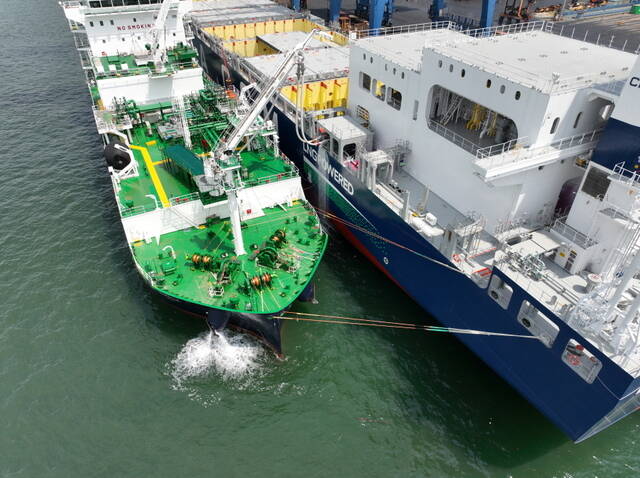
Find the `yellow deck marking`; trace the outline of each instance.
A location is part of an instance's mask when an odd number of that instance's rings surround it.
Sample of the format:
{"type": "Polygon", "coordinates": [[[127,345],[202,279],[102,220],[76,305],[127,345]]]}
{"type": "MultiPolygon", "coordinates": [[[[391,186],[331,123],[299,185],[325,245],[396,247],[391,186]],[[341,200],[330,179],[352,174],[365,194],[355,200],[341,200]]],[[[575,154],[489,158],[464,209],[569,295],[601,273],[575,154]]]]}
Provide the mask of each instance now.
{"type": "Polygon", "coordinates": [[[156,140],[154,140],[144,143],[148,146],[152,146],[156,144],[156,140]]]}
{"type": "Polygon", "coordinates": [[[163,207],[169,207],[170,203],[162,184],[158,175],[156,171],[150,155],[147,148],[142,147],[135,145],[130,145],[132,149],[135,149],[141,152],[142,155],[159,198],[161,203],[163,207]]]}
{"type": "Polygon", "coordinates": [[[155,166],[163,164],[168,162],[170,160],[166,159],[164,160],[158,161],[151,163],[155,166]]]}

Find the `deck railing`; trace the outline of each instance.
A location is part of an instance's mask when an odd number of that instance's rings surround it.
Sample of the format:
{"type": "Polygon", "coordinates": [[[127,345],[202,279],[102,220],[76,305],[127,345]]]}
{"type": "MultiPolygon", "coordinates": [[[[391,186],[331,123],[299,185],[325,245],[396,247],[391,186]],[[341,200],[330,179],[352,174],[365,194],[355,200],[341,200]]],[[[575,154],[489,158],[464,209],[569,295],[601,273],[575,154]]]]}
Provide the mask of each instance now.
{"type": "MultiPolygon", "coordinates": [[[[172,74],[185,69],[193,68],[195,67],[193,62],[179,62],[167,64],[164,71],[160,72],[155,71],[155,67],[151,67],[147,65],[124,69],[120,68],[115,70],[104,69],[99,71],[96,65],[102,65],[100,59],[96,58],[94,62],[95,65],[94,70],[98,79],[118,77],[125,77],[148,74],[153,75],[161,75],[172,74]]],[[[114,67],[117,64],[113,63],[114,67]]]]}
{"type": "Polygon", "coordinates": [[[172,197],[169,200],[171,206],[174,206],[199,199],[200,199],[200,194],[197,192],[193,192],[193,193],[172,197]]]}
{"type": "Polygon", "coordinates": [[[640,172],[630,170],[625,168],[625,162],[620,162],[614,166],[613,172],[611,176],[615,179],[619,181],[623,182],[635,187],[640,187],[640,172]]]}
{"type": "Polygon", "coordinates": [[[568,239],[584,249],[586,249],[596,244],[595,240],[565,223],[566,217],[563,217],[556,220],[551,228],[551,230],[568,239]]]}
{"type": "Polygon", "coordinates": [[[429,120],[428,125],[430,129],[458,146],[475,155],[481,149],[478,145],[458,134],[447,128],[434,120],[429,120]]]}
{"type": "Polygon", "coordinates": [[[517,147],[527,138],[520,138],[504,143],[486,148],[479,149],[476,154],[476,160],[475,162],[486,168],[491,168],[510,163],[513,163],[543,155],[583,145],[588,145],[596,142],[599,138],[602,130],[596,130],[586,133],[575,135],[535,147],[517,147]],[[492,151],[494,154],[487,154],[492,151]],[[500,152],[501,147],[504,151],[500,152]]]}
{"type": "Polygon", "coordinates": [[[521,138],[516,138],[506,142],[501,143],[478,149],[476,153],[476,157],[478,160],[486,158],[492,156],[503,154],[508,152],[515,148],[518,144],[522,145],[528,137],[523,137],[521,138]]]}
{"type": "Polygon", "coordinates": [[[441,29],[448,29],[457,30],[458,28],[454,22],[448,21],[440,21],[438,22],[433,22],[417,24],[404,25],[373,29],[359,30],[349,32],[349,38],[352,40],[369,37],[370,36],[383,36],[432,30],[441,29]]]}

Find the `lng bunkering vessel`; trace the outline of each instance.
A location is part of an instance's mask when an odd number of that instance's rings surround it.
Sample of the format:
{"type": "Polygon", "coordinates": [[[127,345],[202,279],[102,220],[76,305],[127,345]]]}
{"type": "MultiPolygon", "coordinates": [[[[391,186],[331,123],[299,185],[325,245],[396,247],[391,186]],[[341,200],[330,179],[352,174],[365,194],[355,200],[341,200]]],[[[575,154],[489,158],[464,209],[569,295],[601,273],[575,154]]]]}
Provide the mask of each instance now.
{"type": "Polygon", "coordinates": [[[266,109],[265,117],[278,128],[281,149],[313,184],[317,208],[368,258],[425,309],[446,326],[517,335],[527,334],[538,340],[480,335],[460,335],[460,340],[576,442],[592,436],[640,407],[640,284],[637,277],[640,270],[640,176],[638,172],[640,149],[640,65],[636,54],[565,36],[551,23],[535,22],[467,32],[448,22],[340,34],[322,26],[318,18],[264,1],[228,0],[181,1],[174,33],[195,47],[201,68],[220,85],[268,87],[267,81],[294,49],[302,56],[266,109]],[[298,45],[312,35],[301,52],[298,45]]]}
{"type": "MultiPolygon", "coordinates": [[[[78,47],[93,101],[96,124],[105,145],[105,156],[124,232],[136,269],[151,289],[182,310],[205,318],[211,328],[218,330],[228,326],[253,334],[281,355],[280,316],[298,298],[309,298],[313,292],[312,279],[328,241],[315,211],[305,199],[298,168],[279,151],[277,132],[272,122],[262,118],[260,105],[269,99],[262,94],[250,102],[247,92],[205,81],[193,50],[185,43],[180,21],[186,2],[159,1],[130,2],[62,2],[78,47]]],[[[283,69],[296,58],[284,60],[283,69]]]]}

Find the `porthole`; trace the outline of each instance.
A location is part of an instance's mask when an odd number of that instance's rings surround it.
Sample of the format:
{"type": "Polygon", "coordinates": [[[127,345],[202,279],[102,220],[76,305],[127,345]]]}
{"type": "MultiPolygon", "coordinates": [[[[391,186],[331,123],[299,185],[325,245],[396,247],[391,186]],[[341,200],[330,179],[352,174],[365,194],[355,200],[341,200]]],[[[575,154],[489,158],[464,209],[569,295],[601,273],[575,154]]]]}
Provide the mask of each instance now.
{"type": "Polygon", "coordinates": [[[515,95],[515,99],[518,100],[519,100],[521,96],[521,92],[520,91],[516,91],[515,95]]]}
{"type": "Polygon", "coordinates": [[[404,79],[405,78],[405,74],[403,71],[401,74],[401,78],[404,79]]]}
{"type": "Polygon", "coordinates": [[[442,68],[443,64],[442,60],[439,60],[438,63],[438,67],[441,68],[442,68]]]}
{"type": "Polygon", "coordinates": [[[573,127],[575,129],[579,126],[580,120],[582,116],[582,112],[579,112],[574,122],[573,127]]]}
{"type": "Polygon", "coordinates": [[[486,83],[486,87],[489,88],[490,88],[492,83],[490,79],[488,79],[486,83]]]}
{"type": "Polygon", "coordinates": [[[501,85],[500,89],[500,93],[503,94],[504,94],[504,93],[506,89],[504,85],[501,85]]]}
{"type": "Polygon", "coordinates": [[[397,74],[396,73],[396,68],[393,68],[393,75],[397,74]]]}
{"type": "Polygon", "coordinates": [[[453,72],[454,68],[452,64],[450,64],[449,67],[449,72],[453,72]]]}
{"type": "Polygon", "coordinates": [[[389,65],[385,64],[385,71],[388,71],[388,66],[389,65]]]}
{"type": "Polygon", "coordinates": [[[363,53],[363,59],[366,60],[366,54],[363,53]]]}
{"type": "Polygon", "coordinates": [[[464,78],[466,73],[465,69],[462,69],[460,75],[463,79],[464,78]]]}
{"type": "Polygon", "coordinates": [[[559,117],[556,117],[553,122],[550,130],[550,134],[554,134],[556,131],[558,127],[560,119],[559,117]]]}
{"type": "Polygon", "coordinates": [[[370,63],[373,63],[373,57],[370,57],[370,63]]]}

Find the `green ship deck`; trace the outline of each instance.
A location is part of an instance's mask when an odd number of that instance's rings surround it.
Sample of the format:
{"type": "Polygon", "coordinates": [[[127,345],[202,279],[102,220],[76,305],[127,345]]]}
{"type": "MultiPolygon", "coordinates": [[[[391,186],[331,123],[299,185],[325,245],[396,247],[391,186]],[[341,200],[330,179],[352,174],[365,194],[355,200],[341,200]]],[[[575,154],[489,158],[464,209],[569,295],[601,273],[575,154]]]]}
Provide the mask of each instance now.
{"type": "Polygon", "coordinates": [[[288,307],[309,283],[324,252],[327,240],[314,210],[304,199],[296,167],[278,153],[266,134],[257,134],[238,148],[239,167],[235,174],[242,183],[242,190],[264,186],[282,196],[275,205],[261,208],[240,224],[246,254],[236,255],[227,198],[225,193],[213,197],[197,187],[197,178],[204,173],[203,162],[236,120],[226,94],[217,87],[210,87],[187,99],[184,117],[188,123],[192,142],[191,150],[185,149],[182,136],[172,129],[177,116],[170,105],[158,105],[156,110],[138,108],[133,102],[124,102],[113,112],[114,116],[126,116],[132,119],[133,127],[128,132],[131,150],[138,174],[114,178],[117,200],[134,259],[151,286],[164,294],[203,306],[242,312],[274,314],[288,307]],[[291,179],[300,191],[300,197],[290,198],[273,186],[291,179]],[[165,222],[176,220],[183,225],[166,231],[165,222]],[[183,216],[193,210],[197,212],[190,219],[183,216]],[[217,108],[223,102],[224,109],[217,108]]]}
{"type": "MultiPolygon", "coordinates": [[[[155,74],[155,67],[152,61],[143,61],[132,54],[122,55],[115,55],[95,56],[93,59],[95,75],[97,79],[144,74],[155,74]]],[[[178,45],[171,49],[167,50],[165,66],[166,72],[170,72],[194,66],[194,61],[197,56],[197,52],[191,48],[183,45],[178,45]]]]}
{"type": "Polygon", "coordinates": [[[242,235],[250,253],[240,257],[235,257],[229,221],[219,221],[208,226],[178,231],[160,236],[160,243],[139,241],[133,244],[134,259],[154,280],[158,289],[174,297],[213,307],[250,312],[277,312],[287,307],[302,291],[312,276],[325,247],[325,240],[314,214],[305,204],[298,203],[287,209],[275,208],[266,211],[265,216],[246,221],[242,235]],[[279,268],[267,266],[257,259],[257,253],[280,226],[284,227],[287,243],[277,250],[279,257],[289,257],[296,266],[292,270],[285,264],[279,268]],[[216,264],[212,269],[217,272],[193,265],[193,254],[212,257],[216,264]],[[252,278],[270,276],[269,285],[252,286],[252,278]],[[171,246],[176,254],[174,260],[170,251],[166,246],[171,246]],[[230,272],[232,277],[224,277],[230,272]]]}

